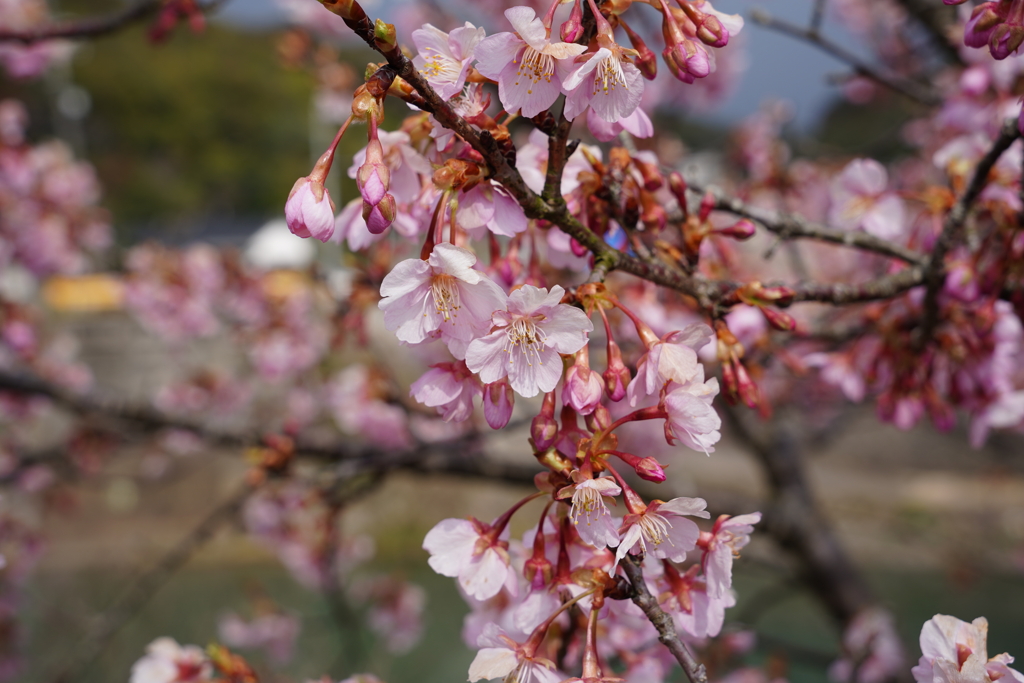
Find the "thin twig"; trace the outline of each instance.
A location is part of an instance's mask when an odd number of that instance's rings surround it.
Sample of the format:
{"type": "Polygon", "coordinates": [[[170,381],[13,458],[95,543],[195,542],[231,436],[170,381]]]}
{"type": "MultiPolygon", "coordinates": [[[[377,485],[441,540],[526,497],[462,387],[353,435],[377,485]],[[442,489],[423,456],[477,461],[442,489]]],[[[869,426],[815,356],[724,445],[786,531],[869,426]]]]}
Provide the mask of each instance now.
{"type": "MultiPolygon", "coordinates": [[[[735,197],[729,197],[712,189],[716,209],[755,221],[769,231],[787,240],[791,239],[804,238],[845,246],[898,259],[910,264],[923,264],[928,260],[925,256],[894,242],[880,238],[869,233],[837,229],[815,223],[797,215],[773,212],[753,206],[735,197]]],[[[704,195],[709,188],[690,182],[689,188],[700,195],[704,195]]]]}
{"type": "Polygon", "coordinates": [[[945,257],[956,243],[972,207],[988,181],[989,174],[1002,155],[1020,135],[1016,119],[1010,118],[1004,121],[999,134],[992,146],[978,163],[967,189],[950,210],[945,219],[942,231],[937,239],[925,268],[924,279],[926,290],[923,306],[922,322],[916,334],[915,346],[919,351],[927,345],[938,323],[939,313],[938,297],[945,278],[945,257]]]}
{"type": "MultiPolygon", "coordinates": [[[[141,0],[119,11],[101,16],[43,24],[32,28],[0,30],[0,42],[18,42],[29,44],[59,38],[72,39],[93,38],[112,33],[155,14],[164,5],[164,0],[141,0]]],[[[213,0],[199,8],[206,14],[222,4],[227,0],[213,0]]]]}
{"type": "Polygon", "coordinates": [[[642,561],[638,556],[627,554],[620,565],[632,586],[631,599],[642,611],[658,632],[660,642],[666,647],[681,666],[690,683],[707,683],[707,674],[704,665],[698,662],[687,646],[681,641],[676,631],[672,617],[661,608],[657,600],[650,592],[645,582],[641,565],[642,561]]]}
{"type": "Polygon", "coordinates": [[[809,25],[809,31],[816,35],[820,33],[820,29],[823,21],[825,8],[828,0],[815,0],[809,25]]]}
{"type": "Polygon", "coordinates": [[[937,106],[942,101],[929,86],[892,74],[885,73],[865,62],[856,55],[836,43],[823,37],[814,29],[808,29],[774,17],[760,9],[754,9],[750,15],[754,22],[766,27],[807,42],[852,67],[856,72],[881,84],[921,104],[928,106],[937,106]]]}

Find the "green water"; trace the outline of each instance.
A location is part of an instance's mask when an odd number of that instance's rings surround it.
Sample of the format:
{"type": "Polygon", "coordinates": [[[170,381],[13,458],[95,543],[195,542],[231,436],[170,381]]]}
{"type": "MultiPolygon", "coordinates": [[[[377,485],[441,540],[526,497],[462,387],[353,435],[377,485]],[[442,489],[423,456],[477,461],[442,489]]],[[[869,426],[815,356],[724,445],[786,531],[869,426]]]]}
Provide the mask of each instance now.
{"type": "MultiPolygon", "coordinates": [[[[329,674],[336,680],[356,671],[372,671],[389,683],[433,683],[463,681],[474,653],[462,644],[459,634],[466,608],[451,580],[431,574],[424,564],[421,569],[400,568],[429,592],[424,639],[408,655],[392,656],[367,632],[358,628],[356,617],[340,623],[321,596],[296,584],[283,569],[275,565],[187,568],[171,579],[109,643],[92,666],[75,680],[84,683],[113,683],[127,680],[130,667],[154,638],[167,635],[183,643],[205,644],[216,638],[218,617],[228,610],[247,614],[250,595],[255,588],[301,615],[303,627],[294,659],[287,665],[271,667],[259,652],[242,651],[261,673],[263,681],[299,682],[329,674]]],[[[948,613],[967,620],[984,614],[990,621],[989,654],[1006,651],[1024,658],[1024,576],[979,578],[967,586],[955,585],[938,575],[884,573],[872,575],[872,582],[886,604],[898,615],[900,629],[907,645],[909,664],[918,658],[917,637],[922,623],[936,613],[948,613]]],[[[836,628],[810,595],[785,588],[784,577],[764,569],[747,569],[736,576],[740,602],[727,616],[737,626],[736,619],[748,619],[763,638],[747,662],[785,661],[792,683],[826,680],[823,672],[836,653],[836,628]]],[[[39,576],[25,595],[29,663],[19,682],[50,681],[87,625],[82,616],[109,603],[128,577],[93,572],[71,576],[39,576]]]]}

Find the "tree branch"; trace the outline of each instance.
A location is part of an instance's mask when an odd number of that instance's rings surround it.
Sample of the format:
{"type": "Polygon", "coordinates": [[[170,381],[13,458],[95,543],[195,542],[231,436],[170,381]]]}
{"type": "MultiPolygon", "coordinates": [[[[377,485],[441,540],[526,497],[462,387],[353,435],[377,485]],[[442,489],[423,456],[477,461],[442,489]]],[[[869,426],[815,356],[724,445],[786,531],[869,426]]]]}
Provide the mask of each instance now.
{"type": "MultiPolygon", "coordinates": [[[[785,240],[801,238],[806,238],[849,247],[898,259],[910,264],[924,264],[926,257],[903,246],[868,233],[849,230],[841,230],[814,223],[798,215],[773,212],[752,206],[737,198],[731,197],[712,191],[716,209],[756,221],[769,231],[785,240]]],[[[702,195],[706,193],[707,188],[690,183],[688,188],[702,195]]]]}
{"type": "MultiPolygon", "coordinates": [[[[51,23],[21,30],[9,29],[0,30],[0,42],[18,42],[29,44],[51,39],[66,38],[72,39],[93,38],[112,33],[155,14],[164,4],[164,0],[139,0],[123,9],[103,16],[51,23]]],[[[199,8],[205,13],[214,9],[227,0],[212,0],[199,8]]]]}
{"type": "Polygon", "coordinates": [[[923,306],[922,322],[915,339],[915,346],[919,351],[927,345],[938,323],[939,313],[939,305],[938,298],[945,279],[945,258],[950,250],[955,246],[972,207],[988,181],[989,174],[1002,155],[1020,135],[1016,119],[1010,118],[1004,121],[996,140],[977,166],[966,190],[953,206],[945,218],[942,231],[937,239],[925,268],[924,279],[926,290],[923,306]]]}
{"type": "Polygon", "coordinates": [[[698,662],[687,646],[681,641],[676,631],[672,617],[662,610],[656,598],[650,592],[644,580],[641,564],[641,557],[628,554],[619,564],[632,586],[631,600],[640,608],[659,634],[659,641],[670,651],[682,668],[690,683],[707,683],[707,675],[704,665],[698,662]]]}

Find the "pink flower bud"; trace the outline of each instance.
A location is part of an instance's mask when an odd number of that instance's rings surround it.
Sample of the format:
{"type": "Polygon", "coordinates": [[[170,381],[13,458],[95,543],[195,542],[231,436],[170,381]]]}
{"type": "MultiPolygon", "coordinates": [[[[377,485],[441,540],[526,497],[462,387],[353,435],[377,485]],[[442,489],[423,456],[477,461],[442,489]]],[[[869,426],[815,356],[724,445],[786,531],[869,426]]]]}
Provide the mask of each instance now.
{"type": "Polygon", "coordinates": [[[639,460],[634,466],[636,474],[645,480],[657,483],[665,481],[666,477],[663,467],[654,457],[649,456],[639,460]]]}
{"type": "Polygon", "coordinates": [[[285,205],[285,218],[290,231],[297,236],[305,238],[312,237],[326,243],[332,236],[335,228],[334,205],[327,190],[321,181],[312,180],[308,176],[297,180],[290,193],[285,205]]]}
{"type": "Polygon", "coordinates": [[[545,450],[554,444],[558,437],[558,425],[554,418],[555,402],[555,395],[553,391],[545,394],[540,413],[531,421],[531,436],[535,449],[539,451],[545,450]]]}
{"type": "Polygon", "coordinates": [[[697,28],[696,36],[706,45],[717,48],[725,47],[728,44],[730,37],[729,31],[723,26],[717,16],[709,14],[705,14],[701,23],[697,28]]]}
{"type": "Polygon", "coordinates": [[[600,403],[603,396],[604,384],[601,377],[590,369],[588,359],[587,347],[585,346],[577,355],[576,362],[570,367],[565,377],[562,398],[563,404],[571,406],[578,414],[587,415],[593,412],[600,403]]]}
{"type": "Polygon", "coordinates": [[[580,0],[575,0],[568,20],[561,25],[560,30],[560,35],[563,42],[574,43],[583,35],[583,27],[582,23],[583,17],[583,13],[580,0]]]}
{"type": "Polygon", "coordinates": [[[392,224],[395,219],[397,212],[397,207],[394,197],[387,193],[380,202],[375,206],[371,205],[364,200],[362,212],[369,231],[374,234],[380,234],[392,224]]]}
{"type": "Polygon", "coordinates": [[[593,432],[601,431],[608,428],[613,422],[610,412],[603,404],[599,404],[593,412],[585,417],[585,425],[593,432]]]}
{"type": "Polygon", "coordinates": [[[735,224],[727,228],[720,229],[715,231],[718,234],[741,241],[751,238],[756,234],[756,228],[754,223],[748,219],[741,219],[735,224]]]}
{"type": "Polygon", "coordinates": [[[996,4],[991,2],[977,6],[973,11],[965,27],[964,42],[966,46],[976,48],[985,47],[989,42],[996,27],[1003,23],[1003,19],[995,11],[996,4]]]}
{"type": "Polygon", "coordinates": [[[770,325],[774,328],[781,331],[790,332],[796,328],[796,321],[790,314],[770,307],[760,307],[761,311],[770,325]]]}
{"type": "Polygon", "coordinates": [[[603,375],[606,394],[611,401],[618,402],[626,395],[626,388],[632,378],[628,367],[624,364],[619,347],[612,339],[608,341],[608,366],[603,375]]]}
{"type": "Polygon", "coordinates": [[[737,388],[739,397],[748,407],[753,408],[757,407],[760,402],[759,390],[757,385],[750,377],[745,368],[741,362],[736,362],[735,365],[737,388]]]}
{"type": "Polygon", "coordinates": [[[503,378],[498,381],[484,386],[483,402],[485,418],[492,429],[501,429],[507,425],[511,417],[514,403],[514,393],[507,379],[503,378]]]}
{"type": "Polygon", "coordinates": [[[710,215],[711,211],[715,208],[717,202],[713,193],[709,189],[701,199],[698,216],[701,221],[706,221],[710,215]]]}

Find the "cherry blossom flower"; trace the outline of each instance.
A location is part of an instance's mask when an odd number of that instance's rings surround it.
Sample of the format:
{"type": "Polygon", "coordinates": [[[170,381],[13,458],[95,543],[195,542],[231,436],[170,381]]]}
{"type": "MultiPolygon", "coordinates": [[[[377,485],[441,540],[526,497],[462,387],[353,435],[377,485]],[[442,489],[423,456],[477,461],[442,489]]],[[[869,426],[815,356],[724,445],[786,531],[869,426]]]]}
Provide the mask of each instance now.
{"type": "Polygon", "coordinates": [[[130,677],[130,683],[197,683],[211,679],[212,666],[201,648],[194,645],[181,646],[174,639],[163,637],[154,641],[147,646],[145,655],[133,664],[130,677]]]}
{"type": "Polygon", "coordinates": [[[550,107],[561,93],[561,84],[571,64],[569,60],[587,50],[585,46],[561,42],[551,42],[550,30],[531,7],[517,6],[503,12],[516,31],[499,33],[486,38],[476,47],[477,69],[486,77],[498,81],[500,102],[509,113],[521,110],[521,116],[529,118],[535,116],[550,107]]]}
{"type": "Polygon", "coordinates": [[[660,559],[667,559],[678,562],[684,561],[688,552],[694,548],[700,535],[699,527],[693,521],[686,519],[684,515],[706,518],[710,516],[706,509],[706,501],[700,498],[686,498],[680,497],[667,502],[653,501],[639,512],[627,514],[619,531],[621,541],[616,554],[616,563],[639,546],[639,550],[660,559]]]}
{"type": "Polygon", "coordinates": [[[667,417],[665,428],[666,439],[671,446],[677,439],[690,448],[709,454],[714,451],[714,446],[720,439],[721,418],[712,406],[713,399],[719,392],[718,379],[713,377],[705,382],[703,378],[703,368],[699,366],[700,372],[694,379],[684,385],[670,384],[664,400],[667,417]]]}
{"type": "Polygon", "coordinates": [[[412,32],[412,39],[419,53],[413,60],[415,66],[442,98],[449,99],[461,93],[474,55],[474,50],[485,35],[485,30],[465,21],[465,25],[446,34],[429,23],[412,32]]]}
{"type": "Polygon", "coordinates": [[[491,333],[471,341],[466,353],[466,362],[470,370],[479,373],[483,382],[491,383],[507,376],[513,389],[525,398],[554,389],[562,375],[562,364],[558,353],[568,354],[577,352],[586,344],[593,325],[585,313],[575,307],[559,303],[565,291],[558,284],[550,290],[525,285],[508,296],[507,310],[495,311],[492,318],[493,326],[491,333]]]}
{"type": "Polygon", "coordinates": [[[731,587],[731,575],[734,556],[738,556],[740,550],[749,543],[749,535],[753,530],[753,525],[761,521],[761,512],[732,517],[724,514],[718,518],[711,532],[702,533],[698,544],[703,551],[702,566],[706,577],[708,594],[714,597],[722,597],[731,587]]]}
{"type": "Polygon", "coordinates": [[[435,246],[428,260],[410,259],[399,263],[384,279],[381,286],[382,299],[378,305],[384,313],[385,327],[404,342],[414,344],[423,342],[438,332],[457,358],[464,358],[466,345],[489,328],[492,313],[505,308],[506,295],[494,282],[472,268],[477,259],[470,250],[444,243],[435,246]]]}
{"type": "Polygon", "coordinates": [[[884,239],[898,238],[904,230],[905,212],[903,201],[894,193],[887,191],[888,177],[885,168],[878,162],[872,159],[857,159],[849,163],[832,185],[832,207],[828,219],[839,227],[847,229],[859,228],[884,239]]]}
{"type": "Polygon", "coordinates": [[[458,579],[460,586],[471,596],[479,600],[485,600],[494,596],[505,586],[511,576],[513,582],[516,574],[510,571],[507,539],[508,535],[507,527],[496,538],[491,527],[476,520],[458,519],[445,519],[434,526],[424,539],[423,548],[431,554],[428,563],[438,574],[458,579]]]}
{"type": "Polygon", "coordinates": [[[626,55],[637,55],[636,50],[622,48],[615,41],[611,26],[592,1],[591,8],[597,23],[597,50],[587,58],[581,57],[576,62],[583,60],[572,73],[564,79],[562,87],[566,95],[565,116],[572,121],[589,106],[598,117],[608,122],[616,122],[632,114],[638,108],[644,89],[644,80],[639,69],[626,55]]]}
{"type": "Polygon", "coordinates": [[[222,618],[218,625],[219,634],[224,643],[232,647],[265,649],[272,660],[278,663],[286,663],[291,660],[300,627],[300,621],[295,615],[276,613],[263,614],[249,621],[242,619],[238,614],[230,613],[222,618]]]}
{"type": "Polygon", "coordinates": [[[917,683],[957,682],[988,683],[998,680],[1008,682],[1024,683],[1024,675],[1008,666],[1015,660],[1005,652],[990,659],[987,655],[987,641],[988,621],[982,616],[969,623],[948,615],[936,615],[924,624],[920,637],[922,656],[911,672],[917,683]]]}
{"type": "Polygon", "coordinates": [[[470,372],[463,361],[452,363],[438,363],[412,384],[409,394],[419,402],[430,407],[436,407],[445,422],[461,422],[469,418],[473,411],[473,399],[483,393],[483,388],[476,376],[470,372]]]}
{"type": "Polygon", "coordinates": [[[902,644],[891,614],[882,608],[869,608],[858,613],[848,625],[843,635],[843,645],[844,657],[834,662],[829,669],[829,679],[844,683],[881,683],[897,678],[906,670],[902,644]]]}
{"type": "Polygon", "coordinates": [[[485,227],[492,233],[502,236],[511,237],[526,230],[528,221],[522,207],[500,184],[487,180],[460,195],[456,219],[458,225],[469,233],[471,237],[482,237],[481,229],[485,227]]]}
{"type": "Polygon", "coordinates": [[[570,516],[580,536],[584,542],[599,548],[608,546],[615,547],[620,543],[617,529],[603,500],[603,496],[616,497],[623,491],[612,477],[598,477],[586,476],[578,470],[574,470],[571,475],[574,484],[563,488],[558,494],[559,498],[572,497],[570,516]],[[585,523],[580,525],[581,516],[585,523]]]}
{"type": "Polygon", "coordinates": [[[688,326],[683,330],[671,332],[659,340],[655,339],[648,347],[648,351],[637,363],[637,373],[627,388],[627,396],[631,406],[636,406],[639,397],[658,394],[668,381],[684,385],[699,377],[699,381],[703,382],[703,371],[698,360],[697,352],[712,339],[713,333],[710,327],[702,323],[695,323],[688,326]]]}
{"type": "Polygon", "coordinates": [[[502,679],[511,683],[560,683],[566,676],[557,670],[554,663],[545,658],[536,656],[511,638],[495,624],[488,624],[476,643],[481,647],[470,666],[468,679],[471,683],[478,680],[502,679]]]}

